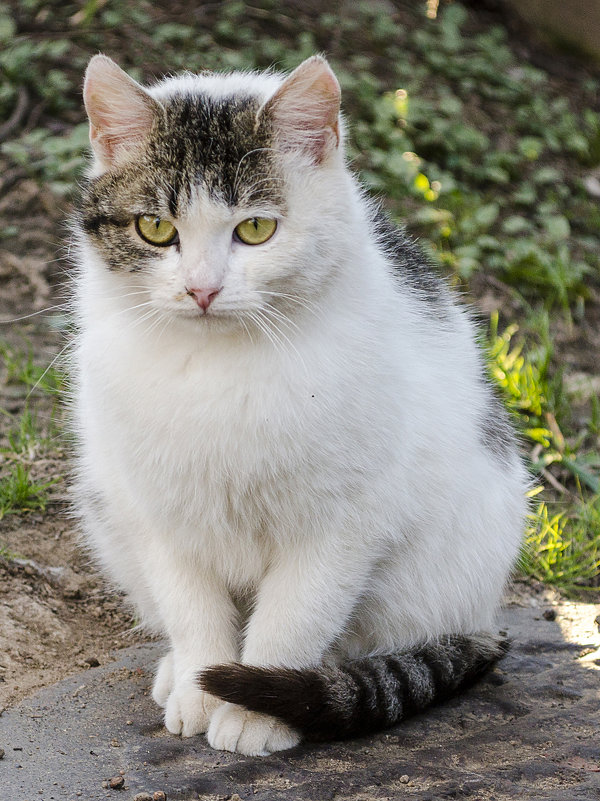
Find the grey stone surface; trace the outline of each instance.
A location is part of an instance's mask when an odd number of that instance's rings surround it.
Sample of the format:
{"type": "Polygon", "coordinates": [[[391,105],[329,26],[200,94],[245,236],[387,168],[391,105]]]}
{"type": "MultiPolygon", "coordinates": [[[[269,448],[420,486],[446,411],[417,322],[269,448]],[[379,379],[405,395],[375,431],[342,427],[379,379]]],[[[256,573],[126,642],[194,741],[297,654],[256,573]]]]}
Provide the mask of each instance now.
{"type": "Polygon", "coordinates": [[[254,799],[258,801],[352,799],[425,799],[470,798],[475,800],[534,799],[553,801],[589,801],[600,798],[600,740],[598,736],[600,684],[598,641],[592,634],[595,608],[590,605],[579,622],[573,620],[573,606],[557,606],[557,621],[547,621],[539,608],[508,608],[501,623],[515,642],[511,654],[482,683],[459,698],[384,733],[350,742],[303,746],[265,758],[244,757],[210,750],[202,736],[182,740],[167,733],[149,693],[153,669],[162,648],[154,644],[120,651],[117,662],[86,671],[41,692],[0,716],[0,746],[6,753],[0,761],[0,801],[99,801],[106,798],[133,799],[136,793],[163,790],[169,799],[254,799]],[[124,788],[112,790],[106,783],[122,772],[124,788]]]}

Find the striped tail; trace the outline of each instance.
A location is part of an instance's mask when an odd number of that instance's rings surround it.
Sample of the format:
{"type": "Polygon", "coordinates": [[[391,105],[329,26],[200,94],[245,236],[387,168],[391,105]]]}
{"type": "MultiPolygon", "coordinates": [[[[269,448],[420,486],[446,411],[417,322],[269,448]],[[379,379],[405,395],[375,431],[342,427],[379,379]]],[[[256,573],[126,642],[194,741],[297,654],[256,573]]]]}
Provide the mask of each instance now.
{"type": "Polygon", "coordinates": [[[204,690],[226,701],[241,705],[252,711],[268,714],[278,718],[299,731],[309,740],[331,740],[351,737],[384,729],[456,694],[474,683],[508,652],[509,642],[485,633],[471,636],[453,635],[392,655],[367,657],[336,666],[302,670],[255,667],[236,663],[212,666],[200,673],[199,682],[204,690]]]}

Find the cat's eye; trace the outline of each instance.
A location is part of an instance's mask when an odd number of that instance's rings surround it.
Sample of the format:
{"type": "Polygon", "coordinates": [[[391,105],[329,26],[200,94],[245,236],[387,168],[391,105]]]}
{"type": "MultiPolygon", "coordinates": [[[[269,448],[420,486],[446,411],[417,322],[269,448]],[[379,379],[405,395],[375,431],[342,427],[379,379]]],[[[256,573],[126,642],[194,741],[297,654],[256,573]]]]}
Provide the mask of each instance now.
{"type": "Polygon", "coordinates": [[[140,215],[136,220],[136,230],[140,237],[147,242],[153,245],[162,247],[174,244],[178,241],[178,231],[171,223],[166,220],[150,215],[140,215]]]}
{"type": "Polygon", "coordinates": [[[257,245],[265,242],[272,237],[277,227],[277,221],[270,218],[254,217],[241,222],[235,229],[235,234],[240,241],[248,245],[257,245]]]}

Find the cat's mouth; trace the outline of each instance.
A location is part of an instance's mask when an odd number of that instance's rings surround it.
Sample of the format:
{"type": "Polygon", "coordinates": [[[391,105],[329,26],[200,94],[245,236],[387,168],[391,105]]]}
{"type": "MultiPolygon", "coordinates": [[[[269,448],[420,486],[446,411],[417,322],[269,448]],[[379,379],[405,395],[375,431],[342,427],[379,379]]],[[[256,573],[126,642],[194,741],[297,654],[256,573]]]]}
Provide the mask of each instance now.
{"type": "Polygon", "coordinates": [[[224,321],[236,316],[231,309],[222,307],[218,305],[214,306],[212,302],[206,305],[206,309],[201,303],[192,304],[187,297],[190,293],[186,292],[176,296],[177,306],[174,310],[178,316],[193,321],[197,321],[202,320],[204,325],[212,321],[224,321]],[[187,302],[181,303],[182,299],[187,302]]]}

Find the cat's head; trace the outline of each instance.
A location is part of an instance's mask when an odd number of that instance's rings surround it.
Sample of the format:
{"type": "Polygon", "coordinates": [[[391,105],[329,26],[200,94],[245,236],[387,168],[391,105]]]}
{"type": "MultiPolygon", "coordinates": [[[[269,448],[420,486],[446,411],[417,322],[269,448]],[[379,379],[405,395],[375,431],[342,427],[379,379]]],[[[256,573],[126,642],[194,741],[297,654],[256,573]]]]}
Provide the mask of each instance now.
{"type": "Polygon", "coordinates": [[[202,74],[168,78],[148,89],[139,85],[106,56],[92,58],[85,77],[84,94],[94,158],[82,198],[79,226],[83,248],[95,270],[102,270],[126,291],[129,286],[138,305],[178,318],[187,318],[205,324],[266,319],[284,306],[306,306],[313,294],[321,291],[344,250],[351,246],[343,229],[349,189],[340,142],[340,92],[338,82],[326,61],[320,57],[309,58],[287,77],[269,73],[202,74]]]}

